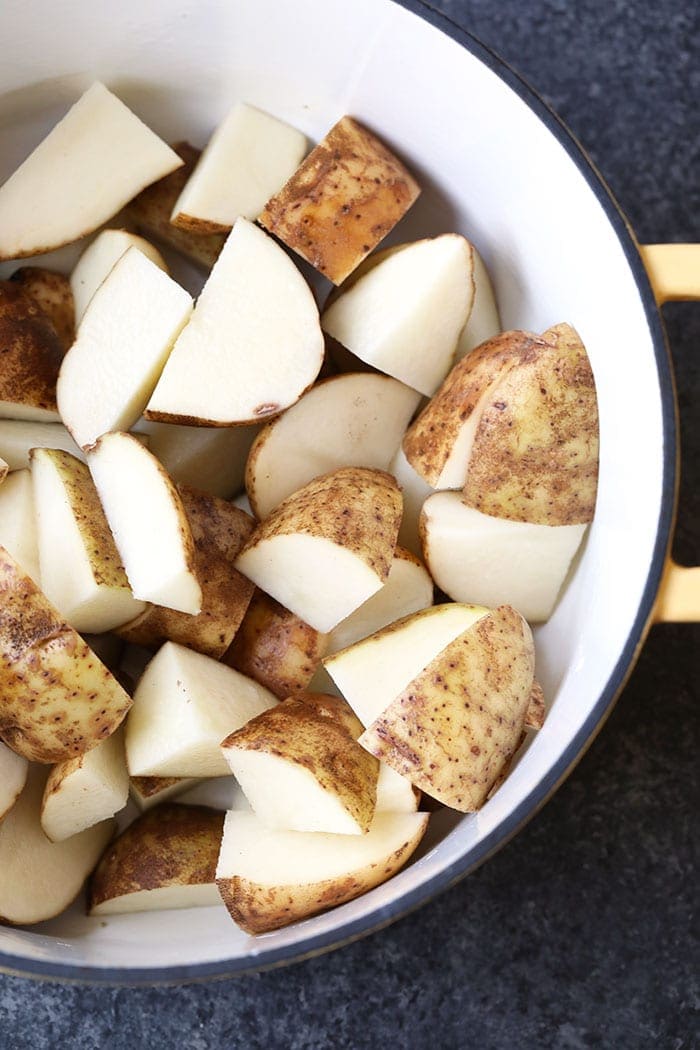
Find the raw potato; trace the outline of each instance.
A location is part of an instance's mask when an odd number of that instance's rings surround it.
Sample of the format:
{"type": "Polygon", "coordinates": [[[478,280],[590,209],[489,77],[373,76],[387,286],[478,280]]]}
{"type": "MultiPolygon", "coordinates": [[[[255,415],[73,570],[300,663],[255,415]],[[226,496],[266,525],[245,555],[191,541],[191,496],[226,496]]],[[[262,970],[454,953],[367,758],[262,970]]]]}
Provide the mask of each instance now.
{"type": "Polygon", "coordinates": [[[192,173],[200,157],[200,151],[185,142],[179,142],[172,147],[183,162],[181,167],[145,189],[126,206],[126,215],[142,233],[174,249],[197,265],[211,271],[225,243],[225,236],[217,234],[203,235],[176,228],[169,220],[175,203],[192,173]]]}
{"type": "Polygon", "coordinates": [[[75,325],[79,325],[94,294],[109,274],[115,265],[130,247],[135,247],[162,271],[168,274],[168,268],[160,252],[142,237],[122,229],[107,229],[100,232],[82,254],[71,274],[70,285],[75,306],[75,325]]]}
{"type": "MultiPolygon", "coordinates": [[[[358,732],[351,732],[342,716],[336,715],[336,708],[346,703],[334,697],[321,697],[320,707],[314,703],[314,697],[303,694],[298,698],[290,698],[253,719],[222,742],[224,756],[256,815],[269,827],[286,830],[358,835],[368,832],[374,814],[379,763],[356,743],[358,732]]],[[[347,717],[357,721],[348,708],[347,717]]]]}
{"type": "Polygon", "coordinates": [[[233,776],[207,778],[194,782],[192,786],[178,796],[178,803],[185,805],[199,805],[225,812],[231,810],[239,810],[250,811],[250,806],[243,792],[233,776]]]}
{"type": "Polygon", "coordinates": [[[202,591],[197,576],[195,547],[190,527],[181,498],[172,482],[155,457],[132,435],[116,432],[103,435],[88,456],[88,463],[128,579],[135,597],[187,613],[198,614],[202,606],[202,591]]]}
{"type": "Polygon", "coordinates": [[[82,754],[116,730],[131,706],[131,699],[78,635],[63,619],[38,588],[4,549],[0,548],[0,694],[4,698],[0,710],[0,738],[15,751],[31,761],[53,763],[82,754]]]}
{"type": "Polygon", "coordinates": [[[179,492],[191,530],[195,549],[195,570],[202,589],[202,607],[200,613],[194,616],[153,604],[134,619],[119,629],[118,634],[127,641],[150,648],[157,648],[164,640],[172,640],[218,659],[227,651],[245,615],[255,586],[233,567],[235,558],[254,528],[254,520],[230,503],[180,485],[179,492]]]}
{"type": "Polygon", "coordinates": [[[181,165],[181,159],[101,83],[95,82],[82,96],[0,189],[0,259],[13,259],[48,252],[89,234],[114,215],[143,188],[181,165]]]}
{"type": "Polygon", "coordinates": [[[29,453],[32,448],[44,448],[61,449],[70,453],[83,461],[86,457],[62,423],[25,421],[14,420],[0,420],[0,454],[6,461],[11,471],[17,471],[30,467],[29,453]]]}
{"type": "Polygon", "coordinates": [[[420,524],[424,557],[437,586],[456,601],[469,601],[493,607],[510,603],[531,623],[545,622],[550,616],[575,554],[580,545],[587,526],[583,524],[558,525],[536,524],[489,516],[464,505],[459,492],[438,492],[423,503],[420,524]]]}
{"type": "Polygon", "coordinates": [[[532,688],[525,716],[524,727],[538,730],[542,728],[546,715],[546,703],[543,691],[539,682],[535,678],[532,688]]]}
{"type": "Polygon", "coordinates": [[[5,480],[0,488],[0,543],[22,569],[36,584],[40,584],[40,570],[38,540],[31,473],[28,469],[13,471],[5,480]]]}
{"type": "Polygon", "coordinates": [[[341,290],[322,314],[322,329],[362,360],[428,396],[432,395],[452,366],[458,339],[471,311],[474,288],[472,273],[472,247],[466,239],[455,233],[404,245],[400,251],[388,252],[345,291],[341,290]]]}
{"type": "Polygon", "coordinates": [[[229,649],[222,658],[224,663],[257,681],[281,699],[292,696],[307,687],[326,649],[326,635],[316,630],[262,591],[255,590],[244,618],[229,649]]]}
{"type": "Polygon", "coordinates": [[[400,869],[415,850],[427,829],[428,813],[381,813],[376,816],[369,833],[361,836],[281,831],[267,828],[253,813],[229,812],[226,817],[216,876],[219,891],[234,921],[248,933],[257,934],[277,929],[358,897],[388,879],[400,869]]]}
{"type": "Polygon", "coordinates": [[[79,894],[85,880],[94,867],[113,833],[114,820],[105,821],[64,842],[52,843],[43,832],[40,822],[40,813],[45,783],[49,771],[38,766],[31,766],[25,787],[16,803],[0,823],[0,924],[29,925],[53,918],[65,910],[79,894]]]}
{"type": "Polygon", "coordinates": [[[188,907],[216,905],[219,901],[214,880],[223,827],[223,815],[207,808],[165,803],[140,816],[108,847],[90,882],[89,913],[94,916],[188,907]]]}
{"type": "Polygon", "coordinates": [[[0,821],[12,807],[23,790],[27,778],[29,765],[27,759],[17,754],[0,741],[0,821]]]}
{"type": "Polygon", "coordinates": [[[59,420],[56,398],[56,384],[63,357],[63,347],[51,321],[22,288],[19,284],[9,281],[0,281],[0,344],[3,354],[2,369],[0,373],[0,414],[5,418],[48,422],[59,420]]]}
{"type": "MultiPolygon", "coordinates": [[[[239,492],[243,485],[247,456],[260,428],[254,425],[219,428],[184,426],[141,420],[136,427],[148,437],[148,447],[159,460],[174,482],[193,486],[214,496],[227,499],[239,492]]],[[[0,451],[2,447],[2,433],[0,428],[0,451]]]]}
{"type": "Polygon", "coordinates": [[[217,128],[173,207],[171,222],[177,227],[198,234],[226,233],[240,215],[252,221],[257,218],[269,197],[276,193],[294,173],[306,153],[307,145],[306,137],[296,129],[267,113],[244,103],[237,103],[217,128]]]}
{"type": "Polygon", "coordinates": [[[455,354],[455,361],[459,361],[474,349],[502,331],[500,316],[491,280],[487,269],[478,251],[472,244],[474,293],[472,309],[467,322],[460,335],[455,354]]]}
{"type": "Polygon", "coordinates": [[[417,811],[421,798],[421,792],[412,785],[409,780],[399,774],[384,762],[379,762],[379,773],[377,782],[375,814],[389,812],[402,813],[413,813],[417,811]]]}
{"type": "Polygon", "coordinates": [[[268,424],[259,434],[251,450],[246,469],[246,490],[257,517],[262,520],[287,497],[316,477],[344,466],[368,467],[386,470],[395,451],[418,404],[419,397],[416,392],[387,376],[367,374],[346,374],[329,378],[317,384],[278,419],[268,424]]]}
{"type": "Polygon", "coordinates": [[[395,477],[402,491],[403,514],[397,542],[418,557],[423,557],[419,528],[420,515],[424,502],[435,490],[412,468],[400,446],[388,469],[390,473],[395,477]]]}
{"type": "Polygon", "coordinates": [[[39,547],[41,586],[48,599],[77,631],[100,634],[125,623],[144,610],[144,603],[136,600],[132,593],[88,467],[68,452],[48,449],[33,449],[31,453],[33,488],[39,547]]]}
{"type": "Polygon", "coordinates": [[[502,767],[519,745],[534,679],[534,644],[528,624],[512,607],[504,606],[487,614],[449,644],[391,702],[360,738],[361,745],[437,800],[461,812],[475,812],[485,800],[502,767]]]}
{"type": "Polygon", "coordinates": [[[0,457],[0,484],[4,481],[7,476],[9,472],[9,466],[7,462],[0,457]]]}
{"type": "Polygon", "coordinates": [[[41,814],[41,825],[48,838],[55,842],[63,841],[115,815],[126,806],[129,792],[129,779],[125,760],[123,734],[121,728],[84,754],[57,764],[50,772],[44,791],[41,814]]]}
{"type": "Polygon", "coordinates": [[[336,284],[340,284],[390,231],[418,197],[420,188],[404,165],[370,132],[350,116],[344,116],[331,129],[278,194],[270,199],[260,217],[261,224],[336,284]]]}
{"type": "Polygon", "coordinates": [[[227,775],[230,771],[221,751],[221,741],[252,718],[278,703],[276,697],[257,683],[215,660],[168,641],[152,659],[140,680],[134,695],[134,706],[126,727],[127,764],[131,776],[184,777],[203,777],[227,775]]]}
{"type": "Polygon", "coordinates": [[[317,630],[327,633],[381,588],[389,574],[401,517],[401,496],[395,480],[385,472],[362,468],[346,467],[316,478],[281,504],[258,526],[237,560],[237,567],[260,587],[317,630]]]}
{"type": "Polygon", "coordinates": [[[493,401],[481,414],[463,493],[464,502],[485,514],[543,525],[562,526],[590,523],[595,509],[598,471],[599,429],[595,383],[587,353],[577,333],[569,324],[559,324],[544,332],[531,358],[512,368],[498,385],[493,401]]]}
{"type": "Polygon", "coordinates": [[[81,321],[76,340],[62,364],[57,387],[57,397],[62,419],[79,445],[85,449],[91,448],[100,436],[109,431],[128,430],[140,416],[156,384],[175,341],[190,317],[193,303],[191,296],[137,248],[130,246],[116,263],[92,297],[81,321]]]}
{"type": "Polygon", "coordinates": [[[371,724],[382,712],[429,664],[452,641],[489,612],[487,608],[455,603],[434,606],[397,621],[356,644],[325,659],[324,666],[364,726],[371,724]]]}
{"type": "Polygon", "coordinates": [[[163,422],[210,426],[226,426],[258,422],[292,405],[314,381],[322,365],[324,348],[316,304],[309,286],[283,249],[255,225],[239,217],[199,297],[192,319],[178,340],[146,409],[145,417],[163,422]]]}
{"type": "Polygon", "coordinates": [[[62,274],[45,268],[28,266],[16,270],[9,279],[17,283],[29,297],[50,320],[59,339],[64,352],[68,350],[74,340],[76,319],[74,301],[70,281],[62,274]]]}
{"type": "Polygon", "coordinates": [[[195,778],[165,777],[138,776],[130,778],[130,794],[139,809],[144,812],[165,801],[179,796],[200,783],[199,779],[195,778]]]}

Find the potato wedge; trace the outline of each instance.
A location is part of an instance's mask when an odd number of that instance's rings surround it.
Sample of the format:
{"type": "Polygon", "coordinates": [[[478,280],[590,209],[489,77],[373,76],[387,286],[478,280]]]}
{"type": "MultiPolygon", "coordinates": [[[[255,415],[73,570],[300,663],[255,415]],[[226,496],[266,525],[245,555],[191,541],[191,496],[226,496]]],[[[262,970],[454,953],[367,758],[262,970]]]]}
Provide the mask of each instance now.
{"type": "Polygon", "coordinates": [[[261,224],[336,284],[341,283],[397,223],[418,197],[420,188],[410,173],[380,140],[350,116],[344,116],[331,129],[278,194],[270,199],[260,217],[261,224]]]}
{"type": "Polygon", "coordinates": [[[50,772],[44,791],[41,813],[41,827],[52,842],[63,841],[113,816],[125,807],[129,792],[129,780],[125,759],[123,733],[121,728],[86,753],[57,764],[50,772]]]}
{"type": "MultiPolygon", "coordinates": [[[[176,484],[185,484],[216,497],[229,499],[243,488],[247,457],[260,428],[256,425],[225,428],[218,427],[183,426],[141,419],[133,429],[147,436],[149,449],[158,459],[176,484]]],[[[0,424],[0,451],[2,448],[2,430],[0,424]]]]}
{"type": "Polygon", "coordinates": [[[360,737],[361,745],[441,803],[463,812],[479,809],[506,761],[519,744],[534,680],[534,643],[527,622],[510,606],[503,606],[481,618],[444,648],[419,675],[414,678],[360,737]]]}
{"type": "Polygon", "coordinates": [[[61,341],[49,319],[17,282],[0,281],[0,345],[3,351],[3,366],[0,375],[0,413],[4,418],[47,422],[59,420],[56,398],[56,384],[64,353],[61,341]]]}
{"type": "Polygon", "coordinates": [[[326,636],[313,628],[268,595],[256,588],[240,626],[229,648],[222,658],[224,663],[257,681],[281,699],[292,696],[307,687],[326,649],[326,636]]]}
{"type": "Polygon", "coordinates": [[[76,311],[70,281],[63,274],[40,267],[26,266],[18,269],[11,276],[10,280],[17,283],[29,297],[50,320],[59,339],[64,352],[68,350],[75,338],[76,311]]]}
{"type": "Polygon", "coordinates": [[[33,582],[4,549],[0,548],[0,689],[4,700],[0,708],[0,738],[19,754],[32,761],[52,763],[80,755],[116,730],[131,706],[131,699],[78,635],[63,619],[33,582]]]}
{"type": "Polygon", "coordinates": [[[0,423],[0,454],[7,463],[11,471],[18,471],[28,468],[30,464],[29,453],[32,448],[42,448],[61,449],[72,454],[84,462],[85,456],[68,431],[62,423],[2,419],[0,423]]]}
{"type": "Polygon", "coordinates": [[[417,847],[427,828],[429,815],[425,813],[378,813],[367,835],[333,835],[268,829],[253,813],[228,812],[225,819],[223,839],[216,872],[217,887],[235,923],[251,934],[263,933],[283,927],[355,898],[390,878],[403,866],[417,847]]]}
{"type": "Polygon", "coordinates": [[[29,765],[27,759],[17,754],[0,741],[0,821],[12,807],[23,790],[27,778],[29,765]]]}
{"type": "Polygon", "coordinates": [[[473,270],[474,292],[472,307],[468,320],[460,335],[455,353],[455,361],[458,362],[469,353],[484,342],[492,338],[502,331],[500,316],[491,278],[484,262],[476,248],[472,244],[473,256],[473,270]]]}
{"type": "Polygon", "coordinates": [[[216,866],[223,830],[223,814],[203,807],[164,803],[137,818],[109,847],[100,861],[90,883],[88,911],[94,916],[167,909],[214,905],[218,903],[215,881],[216,866]]]}
{"type": "Polygon", "coordinates": [[[27,782],[16,803],[0,823],[0,924],[27,925],[50,919],[64,911],[75,899],[111,837],[116,826],[113,820],[102,822],[63,842],[53,843],[46,836],[41,827],[40,816],[43,794],[49,769],[30,765],[27,782]]]}
{"type": "Polygon", "coordinates": [[[157,605],[151,605],[134,619],[120,627],[117,632],[124,640],[149,648],[156,648],[165,640],[175,641],[217,659],[221,658],[229,647],[244,617],[254,591],[254,584],[234,568],[235,558],[256,525],[252,518],[228,502],[181,485],[178,490],[191,529],[195,551],[195,571],[202,590],[202,609],[197,615],[191,615],[157,605]]]}
{"type": "Polygon", "coordinates": [[[169,270],[160,252],[145,239],[124,229],[105,229],[100,232],[84,251],[72,272],[70,278],[70,287],[75,305],[74,312],[75,326],[79,325],[93,296],[119,260],[130,247],[135,247],[158,268],[168,275],[169,270]]]}
{"type": "Polygon", "coordinates": [[[346,374],[329,378],[317,384],[279,418],[265,426],[252,446],[246,467],[246,490],[256,516],[262,520],[287,497],[316,477],[344,466],[368,467],[386,470],[418,403],[419,394],[388,376],[368,374],[346,374]]]}
{"type": "Polygon", "coordinates": [[[31,473],[28,469],[11,472],[0,487],[0,543],[28,576],[38,585],[40,581],[40,569],[38,540],[31,473]]]}
{"type": "Polygon", "coordinates": [[[542,728],[546,715],[546,703],[542,687],[535,678],[532,688],[525,716],[524,727],[538,730],[542,728]]]}
{"type": "Polygon", "coordinates": [[[413,468],[407,460],[402,447],[400,447],[387,470],[395,477],[401,489],[403,502],[403,512],[398,540],[398,544],[419,557],[423,557],[419,526],[420,515],[424,502],[435,491],[413,468]]]}
{"type": "Polygon", "coordinates": [[[389,575],[401,516],[401,496],[395,480],[385,472],[363,468],[346,467],[316,478],[277,507],[253,533],[236,562],[237,568],[264,590],[317,630],[328,632],[381,588],[389,575]]]}
{"type": "Polygon", "coordinates": [[[198,778],[136,776],[130,778],[130,794],[140,811],[144,812],[165,801],[179,796],[200,783],[198,778]]]}

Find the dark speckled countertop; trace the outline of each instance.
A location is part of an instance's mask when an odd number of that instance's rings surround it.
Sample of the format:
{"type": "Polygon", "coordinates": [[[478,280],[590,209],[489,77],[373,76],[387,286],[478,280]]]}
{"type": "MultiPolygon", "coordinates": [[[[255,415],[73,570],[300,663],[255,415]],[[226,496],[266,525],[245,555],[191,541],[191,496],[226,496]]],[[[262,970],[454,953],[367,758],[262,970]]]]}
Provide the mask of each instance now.
{"type": "MultiPolygon", "coordinates": [[[[663,626],[654,628],[631,679],[607,725],[569,780],[523,832],[476,874],[393,927],[332,954],[277,971],[209,985],[161,989],[98,989],[42,984],[0,976],[0,1050],[47,1050],[51,1048],[272,1048],[433,1048],[605,1050],[689,1050],[700,1046],[700,949],[693,912],[697,903],[698,781],[698,627],[663,626]]],[[[436,0],[434,4],[497,51],[553,105],[592,156],[643,242],[700,240],[700,6],[696,0],[436,0]]],[[[674,304],[664,310],[677,371],[682,422],[683,470],[675,556],[685,563],[699,562],[700,450],[700,305],[674,304]]]]}

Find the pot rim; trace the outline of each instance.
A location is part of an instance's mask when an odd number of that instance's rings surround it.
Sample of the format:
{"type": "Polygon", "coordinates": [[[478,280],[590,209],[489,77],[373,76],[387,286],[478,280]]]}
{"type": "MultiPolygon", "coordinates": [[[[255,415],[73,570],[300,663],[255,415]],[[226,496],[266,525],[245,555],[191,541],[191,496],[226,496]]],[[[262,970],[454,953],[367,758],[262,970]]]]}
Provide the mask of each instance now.
{"type": "Polygon", "coordinates": [[[469,854],[393,902],[324,934],[311,935],[291,946],[260,951],[253,957],[187,965],[147,968],[97,968],[36,960],[0,951],[0,973],[41,980],[100,985],[143,986],[202,982],[270,969],[325,953],[378,931],[421,906],[468,875],[504,845],[539,811],[579,762],[610,714],[635,664],[652,621],[654,607],[671,542],[676,511],[678,466],[677,409],[673,368],[663,324],[633,230],[593,161],[559,116],[529,84],[504,59],[425,0],[391,0],[457,41],[508,85],[544,123],[576,165],[604,211],[617,236],[637,287],[652,339],[659,377],[663,436],[662,495],[653,553],[640,603],[623,648],[609,678],[588,717],[548,773],[519,805],[469,854]]]}

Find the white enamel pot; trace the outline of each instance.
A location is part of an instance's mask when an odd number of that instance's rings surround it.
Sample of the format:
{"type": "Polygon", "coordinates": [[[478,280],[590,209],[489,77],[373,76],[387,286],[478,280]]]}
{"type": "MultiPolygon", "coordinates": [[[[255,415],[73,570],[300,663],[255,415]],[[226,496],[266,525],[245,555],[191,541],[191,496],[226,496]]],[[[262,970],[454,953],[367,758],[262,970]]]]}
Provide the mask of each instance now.
{"type": "Polygon", "coordinates": [[[221,907],[88,920],[79,901],[65,916],[31,929],[0,928],[0,969],[20,974],[78,980],[138,983],[205,979],[285,962],[330,948],[383,926],[461,878],[507,841],[548,798],[580,757],[612,708],[654,617],[691,618],[698,604],[698,570],[679,570],[667,561],[675,507],[677,434],[672,373],[656,299],[698,295],[697,256],[695,289],[679,251],[648,250],[646,260],[613,200],[577,144],[536,95],[488,50],[416,0],[401,6],[386,0],[162,0],[122,0],[118,6],[63,0],[59,18],[53,5],[6,0],[0,7],[0,39],[12,42],[0,67],[0,180],[4,178],[92,79],[101,78],[166,139],[203,143],[233,100],[243,99],[269,110],[318,139],[342,113],[351,113],[382,135],[404,158],[424,187],[423,197],[396,233],[401,239],[458,229],[474,240],[490,266],[505,326],[539,331],[564,319],[576,326],[588,349],[597,381],[601,431],[600,483],[596,517],[568,588],[549,623],[536,631],[538,670],[550,707],[546,722],[498,793],[474,816],[436,815],[424,849],[399,875],[356,901],[279,932],[255,938],[240,932],[221,907]]]}

